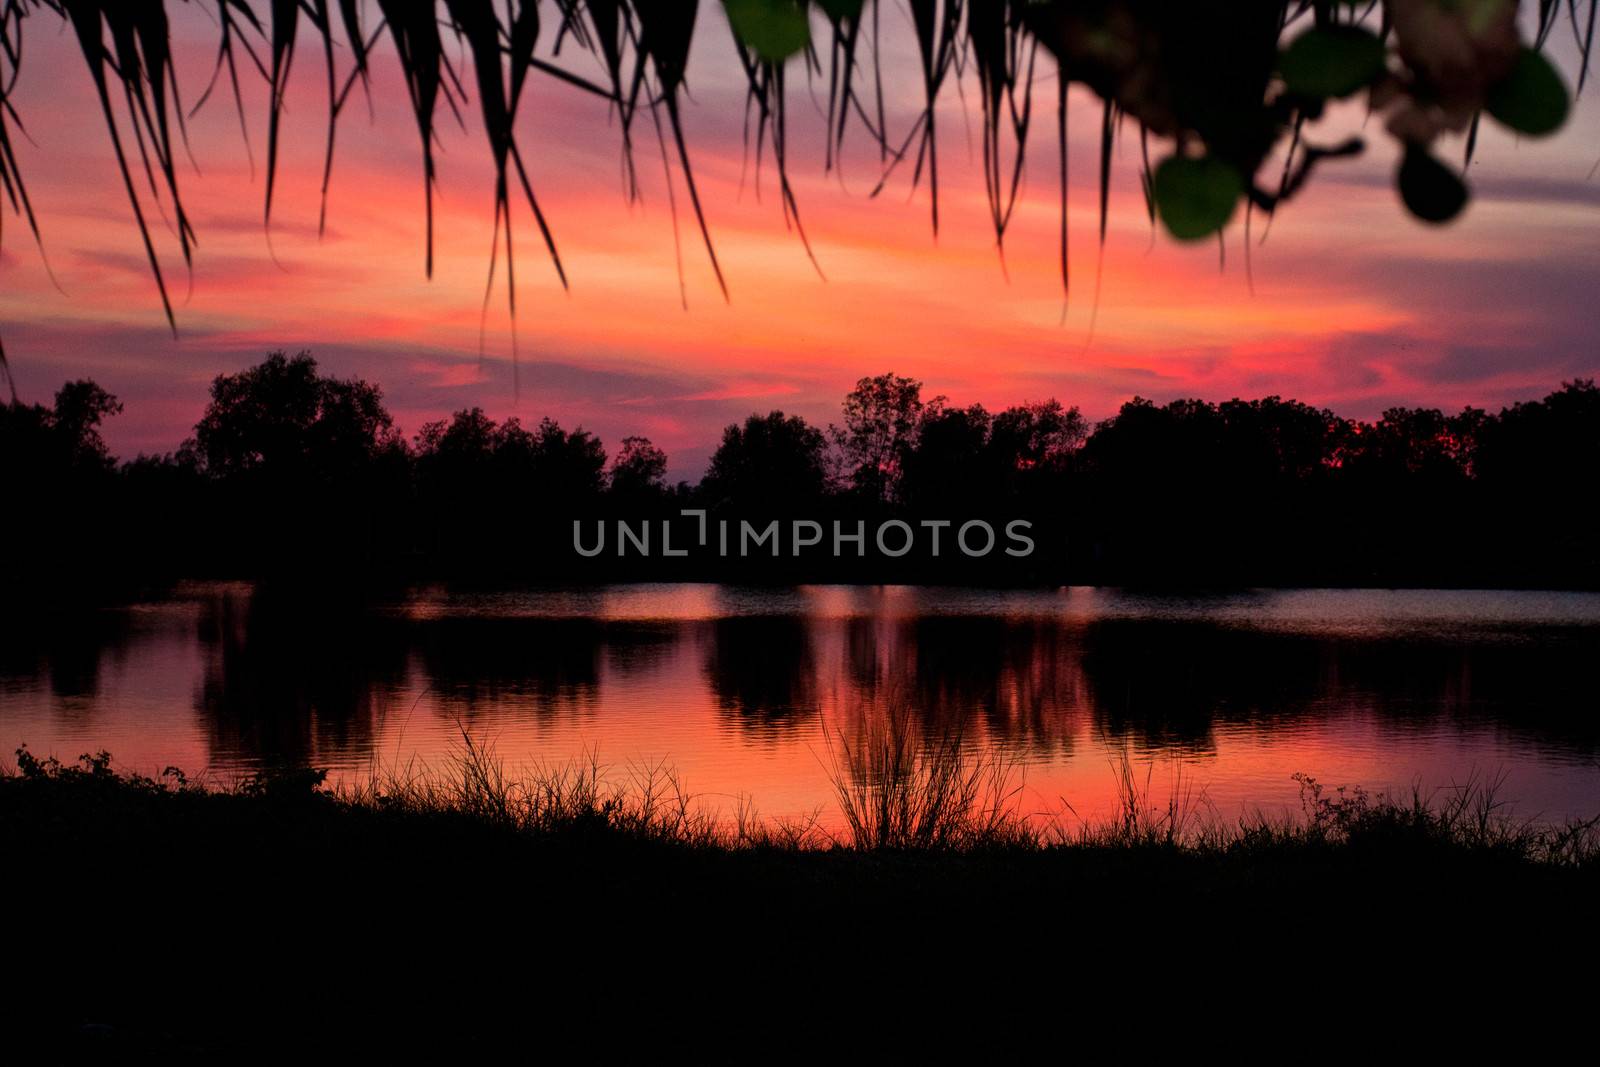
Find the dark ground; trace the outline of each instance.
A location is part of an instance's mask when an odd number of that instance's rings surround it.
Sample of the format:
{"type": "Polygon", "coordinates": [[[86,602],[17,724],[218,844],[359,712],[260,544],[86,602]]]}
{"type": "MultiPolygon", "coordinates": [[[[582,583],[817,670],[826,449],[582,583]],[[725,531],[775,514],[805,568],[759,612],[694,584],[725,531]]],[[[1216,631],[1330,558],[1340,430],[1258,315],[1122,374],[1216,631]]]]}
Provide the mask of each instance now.
{"type": "Polygon", "coordinates": [[[1594,992],[1596,868],[1560,869],[1484,851],[1382,835],[1335,846],[1243,846],[1214,855],[1161,847],[1010,849],[964,853],[732,851],[642,840],[596,826],[530,836],[457,815],[404,815],[338,805],[321,797],[156,793],[112,778],[38,779],[0,778],[0,837],[7,905],[7,1041],[17,1063],[155,1058],[214,1062],[400,1058],[427,1052],[468,1060],[692,1058],[696,1060],[1004,1058],[1026,1051],[1057,1058],[1264,1053],[1285,1057],[1442,1055],[1511,1043],[1521,1058],[1574,1040],[1584,1046],[1594,992]]]}

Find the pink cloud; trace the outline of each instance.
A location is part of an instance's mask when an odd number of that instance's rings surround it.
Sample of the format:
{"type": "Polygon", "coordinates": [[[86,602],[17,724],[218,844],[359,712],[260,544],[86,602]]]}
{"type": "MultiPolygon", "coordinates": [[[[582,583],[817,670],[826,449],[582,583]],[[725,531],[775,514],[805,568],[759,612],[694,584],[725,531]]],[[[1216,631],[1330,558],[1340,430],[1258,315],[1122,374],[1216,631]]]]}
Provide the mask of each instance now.
{"type": "MultiPolygon", "coordinates": [[[[1071,208],[1072,293],[1063,324],[1053,152],[1038,141],[1001,265],[957,98],[942,111],[941,235],[930,234],[926,187],[912,195],[906,171],[871,200],[877,155],[854,137],[842,178],[820,172],[819,129],[802,89],[792,88],[792,179],[824,283],[783,221],[769,156],[758,195],[742,142],[742,86],[728,49],[697,48],[686,118],[699,182],[732,300],[722,301],[675,171],[684,312],[666,181],[647,120],[635,140],[643,201],[630,206],[621,193],[621,137],[601,103],[550,82],[536,83],[518,133],[572,286],[561,289],[525,205],[515,204],[517,307],[514,349],[503,247],[494,289],[483,303],[493,232],[488,157],[471,111],[462,130],[442,114],[434,278],[423,277],[423,197],[416,131],[391,64],[377,58],[372,121],[358,98],[341,126],[326,234],[318,235],[324,92],[312,51],[292,85],[271,239],[262,218],[265,91],[247,87],[253,173],[228,100],[216,98],[189,124],[198,169],[180,177],[200,237],[191,284],[170,231],[153,224],[179,317],[180,339],[169,338],[94,101],[81,67],[70,35],[32,37],[16,98],[39,145],[19,147],[65,296],[54,289],[17,225],[0,260],[0,322],[21,388],[40,397],[68,376],[95,375],[129,402],[110,439],[117,448],[172,448],[199,414],[206,381],[279,347],[313,349],[329,371],[378,380],[408,428],[476,403],[497,416],[547,414],[602,430],[609,441],[646,431],[679,456],[704,456],[726,423],[776,403],[820,422],[837,417],[838,400],[859,376],[891,369],[925,380],[929,392],[993,407],[1053,395],[1101,418],[1137,392],[1155,398],[1277,393],[1366,415],[1391,402],[1490,403],[1543,391],[1563,376],[1600,373],[1600,328],[1588,306],[1600,273],[1600,212],[1582,179],[1600,142],[1600,109],[1581,107],[1568,132],[1534,146],[1488,132],[1472,175],[1483,195],[1459,224],[1439,230],[1409,220],[1393,192],[1390,155],[1332,164],[1274,221],[1270,240],[1246,250],[1240,226],[1227,233],[1225,268],[1214,243],[1183,247],[1151,232],[1128,146],[1116,162],[1104,262],[1098,243],[1094,124],[1074,124],[1071,208]]],[[[175,31],[184,86],[209,78],[214,32],[203,21],[181,20],[175,31]]],[[[912,113],[900,100],[893,107],[902,128],[912,113]]]]}

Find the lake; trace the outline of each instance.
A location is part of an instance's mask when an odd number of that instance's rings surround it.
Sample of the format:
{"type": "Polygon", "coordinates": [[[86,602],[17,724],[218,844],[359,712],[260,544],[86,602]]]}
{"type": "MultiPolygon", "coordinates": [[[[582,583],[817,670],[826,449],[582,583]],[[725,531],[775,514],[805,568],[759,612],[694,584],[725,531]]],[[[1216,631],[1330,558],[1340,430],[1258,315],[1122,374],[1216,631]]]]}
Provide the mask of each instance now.
{"type": "Polygon", "coordinates": [[[964,746],[1001,752],[1017,765],[1027,811],[1094,820],[1113,810],[1117,765],[1125,754],[1156,795],[1180,786],[1219,816],[1299,810],[1298,771],[1325,783],[1407,794],[1491,778],[1518,815],[1554,820],[1600,812],[1600,594],[1460,591],[1292,590],[1177,597],[1092,588],[1028,591],[879,587],[735,588],[703,584],[484,593],[425,587],[384,605],[312,602],[239,584],[186,584],[164,598],[114,609],[8,618],[0,624],[0,745],[68,758],[105,748],[120,768],[152,774],[171,764],[225,783],[265,766],[315,765],[348,782],[380,766],[439,766],[465,731],[492,742],[509,767],[596,755],[619,776],[641,767],[667,765],[709,806],[730,810],[741,795],[767,816],[833,811],[830,771],[838,741],[887,708],[905,708],[931,737],[958,733],[964,746]]]}

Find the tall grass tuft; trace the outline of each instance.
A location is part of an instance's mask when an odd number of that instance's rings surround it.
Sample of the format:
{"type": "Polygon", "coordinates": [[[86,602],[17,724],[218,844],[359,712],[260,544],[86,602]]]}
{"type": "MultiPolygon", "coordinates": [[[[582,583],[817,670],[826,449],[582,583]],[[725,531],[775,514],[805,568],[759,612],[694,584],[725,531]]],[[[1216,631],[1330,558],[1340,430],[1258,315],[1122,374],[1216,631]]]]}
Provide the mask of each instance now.
{"type": "Polygon", "coordinates": [[[1037,836],[1017,807],[1022,790],[1020,769],[1009,758],[993,750],[972,753],[963,746],[960,730],[948,729],[924,737],[907,703],[891,698],[880,714],[864,715],[853,740],[840,731],[829,731],[832,782],[845,827],[845,842],[857,849],[956,849],[1035,844],[1037,836]]]}
{"type": "Polygon", "coordinates": [[[1184,775],[1182,764],[1174,762],[1169,789],[1164,796],[1159,795],[1154,782],[1155,761],[1147,763],[1141,776],[1131,751],[1125,744],[1110,765],[1117,789],[1115,814],[1103,823],[1082,825],[1075,836],[1069,839],[1081,844],[1116,846],[1198,847],[1215,844],[1220,838],[1219,827],[1204,790],[1184,775]]]}
{"type": "Polygon", "coordinates": [[[1375,797],[1360,787],[1337,787],[1330,790],[1310,775],[1295,774],[1301,790],[1302,818],[1274,826],[1261,819],[1241,824],[1239,840],[1246,843],[1254,836],[1317,845],[1457,849],[1561,866],[1584,865],[1600,857],[1600,816],[1554,824],[1516,817],[1502,796],[1505,775],[1490,776],[1474,773],[1463,782],[1432,792],[1415,785],[1408,798],[1375,797]]]}
{"type": "Polygon", "coordinates": [[[538,762],[511,773],[491,740],[474,737],[464,730],[441,767],[434,769],[411,762],[399,769],[374,764],[365,780],[337,788],[335,796],[349,804],[397,813],[451,815],[529,835],[617,834],[637,840],[697,847],[804,848],[820,843],[819,816],[764,820],[746,798],[737,798],[731,819],[687,790],[675,770],[662,763],[630,765],[618,776],[593,751],[565,763],[538,762]]]}

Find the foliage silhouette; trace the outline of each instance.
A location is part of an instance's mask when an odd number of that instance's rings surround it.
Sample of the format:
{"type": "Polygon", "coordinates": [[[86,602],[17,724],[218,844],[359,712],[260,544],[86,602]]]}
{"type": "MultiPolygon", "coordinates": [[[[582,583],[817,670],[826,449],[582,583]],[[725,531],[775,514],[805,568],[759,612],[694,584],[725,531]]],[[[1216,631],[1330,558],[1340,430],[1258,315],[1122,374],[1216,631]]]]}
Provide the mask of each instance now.
{"type": "Polygon", "coordinates": [[[221,479],[249,478],[355,482],[366,475],[368,466],[400,445],[378,388],[358,379],[344,380],[319,376],[315,360],[305,351],[291,358],[278,351],[258,365],[237,374],[216,376],[211,387],[211,401],[196,428],[192,446],[203,470],[221,479]]]}
{"type": "Polygon", "coordinates": [[[813,506],[822,500],[829,486],[824,437],[821,431],[807,424],[803,418],[774,410],[763,416],[753,414],[741,425],[728,425],[700,487],[700,497],[713,506],[773,512],[813,506]]]}
{"type": "Polygon", "coordinates": [[[668,461],[666,453],[652,444],[649,439],[641,436],[630,436],[624,438],[617,454],[613,459],[608,472],[608,484],[611,492],[619,496],[647,499],[666,490],[664,479],[668,461]]]}
{"type": "Polygon", "coordinates": [[[888,373],[876,377],[862,378],[846,398],[843,407],[843,425],[830,427],[830,434],[840,454],[843,475],[852,489],[868,501],[887,502],[891,497],[906,455],[914,448],[924,409],[920,393],[922,382],[888,373]]]}
{"type": "Polygon", "coordinates": [[[478,408],[456,412],[450,420],[428,423],[418,433],[412,451],[417,510],[424,554],[438,561],[495,561],[499,567],[521,555],[550,560],[558,548],[568,545],[568,531],[556,529],[549,517],[593,509],[605,487],[606,454],[600,441],[580,428],[569,433],[548,417],[530,432],[514,417],[497,424],[478,408]]]}
{"type": "MultiPolygon", "coordinates": [[[[787,75],[792,65],[827,83],[825,169],[838,164],[847,131],[855,124],[879,150],[879,190],[909,158],[913,186],[927,176],[933,229],[939,228],[937,108],[939,97],[971,70],[983,113],[983,166],[990,219],[1000,248],[1020,187],[1034,113],[1034,89],[1054,65],[1062,195],[1062,281],[1068,283],[1065,213],[1067,85],[1084,84],[1101,98],[1101,238],[1114,143],[1127,123],[1138,129],[1147,205],[1180,240],[1212,236],[1243,208],[1270,213],[1296,193],[1319,161],[1362,151],[1360,139],[1318,145],[1312,135],[1330,99],[1362,94],[1405,153],[1398,180],[1403,201],[1424,220],[1453,217],[1467,202],[1467,188],[1433,154],[1441,135],[1468,134],[1468,161],[1482,113],[1521,135],[1540,136],[1560,127],[1571,105],[1565,79],[1538,50],[1566,14],[1581,56],[1575,81],[1585,80],[1598,0],[1540,0],[1531,43],[1520,37],[1518,0],[1377,0],[1369,5],[1299,0],[908,0],[909,31],[895,18],[884,31],[879,0],[725,0],[735,51],[748,82],[747,124],[753,121],[757,156],[769,145],[780,175],[785,219],[806,239],[788,174],[787,75]],[[884,33],[912,36],[923,107],[904,134],[887,128],[884,33]],[[1172,144],[1169,153],[1152,165],[1149,137],[1172,144]]],[[[264,220],[270,226],[285,96],[304,22],[324,55],[328,130],[322,177],[324,225],[338,121],[357,85],[370,92],[370,68],[387,30],[418,130],[427,228],[424,268],[432,275],[436,126],[441,105],[459,118],[474,95],[495,171],[491,289],[504,239],[509,303],[514,315],[512,188],[519,189],[565,284],[551,227],[539,206],[514,126],[535,76],[605,98],[618,120],[631,192],[635,122],[646,110],[667,154],[667,129],[714,272],[726,292],[680,117],[690,50],[701,24],[698,0],[511,0],[501,9],[488,0],[379,1],[376,20],[357,0],[299,2],[215,0],[216,66],[195,107],[206,102],[224,70],[243,126],[240,67],[258,72],[269,88],[264,220]]],[[[192,266],[196,241],[177,174],[188,115],[173,56],[167,0],[136,4],[90,0],[0,1],[0,191],[43,248],[42,232],[14,148],[24,129],[13,95],[27,38],[55,22],[72,28],[82,51],[167,320],[177,327],[148,209],[169,207],[183,262],[192,266]]]]}
{"type": "Polygon", "coordinates": [[[665,486],[666,454],[643,437],[627,437],[612,464],[599,438],[543,418],[533,430],[472,408],[424,426],[407,444],[372,384],[321,377],[311,357],[274,354],[253,369],[218,377],[193,439],[175,454],[115,463],[97,430],[121,405],[90,381],[64,385],[53,409],[13,403],[0,409],[0,452],[44,507],[12,528],[29,566],[13,570],[7,581],[110,586],[181,576],[254,575],[300,580],[386,581],[409,576],[551,579],[939,581],[990,583],[1515,585],[1600,587],[1600,549],[1584,520],[1584,487],[1600,462],[1600,389],[1586,379],[1498,412],[1395,407],[1369,423],[1279,397],[1221,402],[1132,400],[1096,427],[1055,399],[989,412],[921,398],[921,383],[891,375],[864,378],[842,405],[844,425],[829,436],[800,417],[775,411],[728,426],[699,485],[665,486]],[[1036,550],[1022,559],[956,552],[950,523],[1028,521],[1036,550]],[[830,533],[894,520],[916,529],[945,523],[943,552],[924,539],[903,559],[865,544],[833,554],[830,533]],[[654,554],[623,546],[617,522],[645,539],[688,509],[705,509],[704,528],[673,533],[674,548],[717,546],[710,524],[728,523],[729,557],[667,558],[659,531],[654,554]],[[790,545],[790,525],[814,522],[819,549],[808,557],[790,545]],[[757,535],[776,519],[781,540],[742,550],[742,523],[757,535]],[[575,554],[574,527],[602,540],[603,552],[583,560],[575,554]]]}

